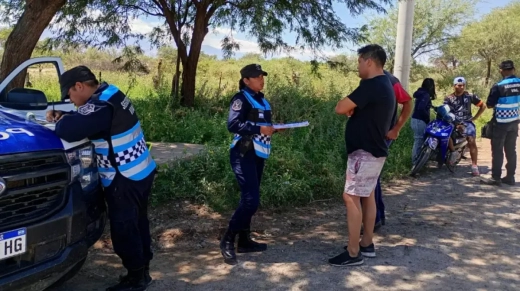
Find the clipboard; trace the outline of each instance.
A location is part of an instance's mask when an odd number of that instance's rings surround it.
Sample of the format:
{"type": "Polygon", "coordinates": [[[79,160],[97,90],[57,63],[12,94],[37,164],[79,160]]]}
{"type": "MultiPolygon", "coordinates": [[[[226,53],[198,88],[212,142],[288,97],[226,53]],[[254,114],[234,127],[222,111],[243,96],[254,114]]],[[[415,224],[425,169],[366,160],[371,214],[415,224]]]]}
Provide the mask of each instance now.
{"type": "Polygon", "coordinates": [[[273,128],[276,129],[280,129],[297,128],[309,126],[309,122],[308,121],[304,121],[302,122],[293,123],[283,124],[277,124],[273,125],[273,128]]]}

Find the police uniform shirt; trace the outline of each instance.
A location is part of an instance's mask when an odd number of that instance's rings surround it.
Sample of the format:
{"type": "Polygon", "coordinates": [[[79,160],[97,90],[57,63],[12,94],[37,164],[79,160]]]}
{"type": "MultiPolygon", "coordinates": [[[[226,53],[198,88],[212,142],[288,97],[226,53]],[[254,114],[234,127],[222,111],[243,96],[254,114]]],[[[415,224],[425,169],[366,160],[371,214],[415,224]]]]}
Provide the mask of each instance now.
{"type": "MultiPolygon", "coordinates": [[[[242,92],[238,92],[232,99],[229,111],[229,115],[227,123],[229,131],[240,135],[247,135],[260,134],[260,126],[251,124],[246,122],[250,111],[252,108],[251,104],[246,98],[242,92]]],[[[260,92],[255,94],[253,91],[246,87],[243,90],[247,91],[258,103],[263,104],[264,93],[260,92]]],[[[271,111],[265,111],[259,114],[259,119],[263,119],[270,124],[271,120],[271,111]]]]}
{"type": "MultiPolygon", "coordinates": [[[[499,86],[500,81],[499,83],[495,83],[490,90],[490,92],[486,102],[486,105],[491,108],[495,108],[493,111],[493,117],[496,118],[496,106],[498,105],[500,97],[504,97],[501,94],[499,86]]],[[[504,80],[516,78],[518,78],[517,76],[513,75],[511,76],[505,77],[504,80]]],[[[520,118],[519,120],[513,121],[514,122],[520,122],[520,118]]]]}
{"type": "MultiPolygon", "coordinates": [[[[58,137],[68,142],[72,142],[79,141],[86,138],[92,139],[102,137],[109,138],[112,119],[112,107],[106,102],[91,98],[87,102],[87,103],[77,108],[77,111],[65,112],[63,116],[55,127],[55,132],[58,137]]],[[[97,94],[105,90],[109,84],[103,83],[94,94],[97,94]]]]}

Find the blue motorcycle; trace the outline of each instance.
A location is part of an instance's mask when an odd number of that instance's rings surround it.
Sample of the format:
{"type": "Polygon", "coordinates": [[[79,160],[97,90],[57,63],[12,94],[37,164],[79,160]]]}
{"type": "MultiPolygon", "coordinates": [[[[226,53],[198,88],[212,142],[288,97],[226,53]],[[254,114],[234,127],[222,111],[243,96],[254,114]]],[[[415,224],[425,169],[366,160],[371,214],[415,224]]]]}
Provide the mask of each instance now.
{"type": "Polygon", "coordinates": [[[444,163],[450,171],[454,172],[455,167],[459,164],[467,145],[466,137],[462,134],[463,130],[463,125],[455,121],[455,115],[450,112],[449,106],[445,105],[432,108],[436,113],[436,118],[427,125],[424,136],[425,140],[421,148],[421,151],[412,167],[410,175],[415,176],[426,164],[430,160],[437,160],[441,167],[444,163]],[[449,151],[449,141],[451,138],[453,142],[453,151],[449,151]]]}

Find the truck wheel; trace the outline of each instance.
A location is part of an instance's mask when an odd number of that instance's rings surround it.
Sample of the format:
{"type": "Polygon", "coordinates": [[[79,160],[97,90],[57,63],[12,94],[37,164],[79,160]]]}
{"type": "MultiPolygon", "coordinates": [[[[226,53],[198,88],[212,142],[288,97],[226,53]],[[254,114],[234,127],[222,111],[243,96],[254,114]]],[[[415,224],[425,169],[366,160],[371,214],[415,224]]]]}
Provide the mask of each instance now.
{"type": "Polygon", "coordinates": [[[74,277],[81,269],[86,261],[87,258],[85,258],[80,261],[62,277],[57,281],[50,286],[46,290],[52,291],[52,288],[56,288],[62,285],[66,282],[74,277]]]}

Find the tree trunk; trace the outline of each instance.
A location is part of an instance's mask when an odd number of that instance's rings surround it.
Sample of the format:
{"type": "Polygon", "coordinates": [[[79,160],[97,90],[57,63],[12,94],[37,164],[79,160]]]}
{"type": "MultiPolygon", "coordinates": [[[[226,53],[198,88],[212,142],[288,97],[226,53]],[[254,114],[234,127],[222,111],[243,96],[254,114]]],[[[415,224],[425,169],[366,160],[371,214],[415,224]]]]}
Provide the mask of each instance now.
{"type": "Polygon", "coordinates": [[[206,12],[204,7],[198,7],[195,20],[189,53],[187,62],[183,64],[182,86],[181,89],[182,94],[181,103],[182,106],[190,107],[194,106],[197,67],[200,56],[203,41],[209,30],[208,30],[206,18],[206,12]]]}
{"type": "MultiPolygon", "coordinates": [[[[64,6],[67,0],[49,0],[45,1],[37,0],[27,0],[23,14],[16,24],[6,41],[5,48],[0,69],[0,79],[4,79],[14,69],[23,62],[31,58],[32,53],[38,42],[43,32],[57,12],[64,6]]],[[[7,90],[18,87],[24,87],[26,71],[24,70],[13,80],[7,88],[7,90]]]]}
{"type": "Polygon", "coordinates": [[[171,90],[170,97],[175,101],[179,100],[179,83],[180,77],[179,79],[180,71],[180,56],[177,52],[176,63],[176,67],[174,75],[172,79],[172,88],[171,90]]]}
{"type": "Polygon", "coordinates": [[[487,71],[485,81],[485,86],[489,86],[488,85],[490,79],[491,71],[491,62],[492,62],[490,58],[488,61],[487,59],[487,71]]]}

